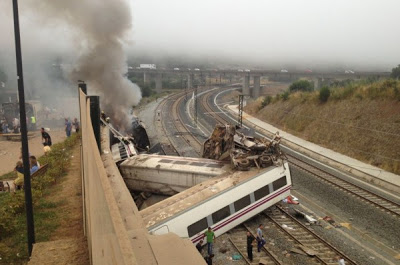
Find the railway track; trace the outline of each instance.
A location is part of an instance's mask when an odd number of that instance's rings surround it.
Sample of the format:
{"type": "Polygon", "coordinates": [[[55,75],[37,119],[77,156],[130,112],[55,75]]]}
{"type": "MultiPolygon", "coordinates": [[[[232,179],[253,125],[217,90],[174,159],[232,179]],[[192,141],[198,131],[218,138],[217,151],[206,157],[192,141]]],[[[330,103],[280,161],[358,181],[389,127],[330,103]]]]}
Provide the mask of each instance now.
{"type": "Polygon", "coordinates": [[[269,214],[264,213],[264,216],[268,219],[288,237],[293,240],[297,244],[306,247],[314,252],[314,258],[310,262],[310,264],[337,264],[337,257],[339,256],[343,258],[346,262],[346,264],[350,264],[357,265],[357,263],[352,260],[343,253],[330,244],[325,240],[309,229],[294,217],[287,212],[281,207],[277,206],[275,210],[274,210],[269,214]]]}
{"type": "Polygon", "coordinates": [[[400,217],[400,205],[388,199],[381,196],[370,191],[360,187],[352,183],[337,177],[310,164],[294,157],[287,154],[290,164],[304,171],[333,186],[361,199],[366,202],[371,204],[377,207],[394,216],[400,217]]]}
{"type": "Polygon", "coordinates": [[[240,254],[243,258],[247,264],[256,265],[260,264],[260,261],[263,260],[263,264],[270,265],[279,265],[283,264],[276,258],[268,248],[264,245],[261,252],[258,253],[256,250],[257,248],[256,243],[254,244],[253,249],[253,261],[250,261],[247,256],[247,232],[250,232],[254,238],[256,237],[254,233],[255,229],[251,229],[247,224],[240,225],[229,231],[229,239],[232,244],[240,254]]]}
{"type": "MultiPolygon", "coordinates": [[[[400,217],[400,204],[388,199],[381,196],[371,191],[365,189],[354,184],[350,182],[337,177],[336,176],[318,168],[308,163],[286,154],[289,159],[289,163],[293,166],[307,172],[313,176],[327,183],[352,195],[361,199],[365,202],[373,205],[376,207],[381,209],[387,213],[395,216],[400,217]]],[[[202,102],[209,111],[210,114],[220,123],[226,122],[227,123],[231,122],[217,114],[217,112],[210,106],[208,98],[211,96],[211,93],[204,95],[202,102]]]]}
{"type": "Polygon", "coordinates": [[[167,125],[166,122],[168,121],[168,117],[166,117],[165,112],[164,112],[167,107],[166,106],[171,103],[169,103],[170,100],[176,96],[177,95],[172,95],[170,96],[169,96],[165,99],[157,106],[154,124],[156,125],[156,128],[161,129],[166,137],[168,141],[168,143],[163,143],[162,142],[161,147],[166,155],[179,156],[180,156],[179,152],[178,151],[175,147],[173,142],[171,140],[167,129],[167,125]]]}
{"type": "MultiPolygon", "coordinates": [[[[183,120],[183,119],[179,111],[179,107],[182,103],[183,105],[183,101],[185,98],[185,92],[184,94],[178,97],[174,102],[171,110],[175,128],[176,128],[176,132],[175,134],[183,138],[186,143],[194,149],[198,156],[202,156],[201,155],[202,144],[199,139],[194,136],[192,132],[187,126],[183,120]]],[[[171,112],[166,112],[169,113],[171,112]]]]}

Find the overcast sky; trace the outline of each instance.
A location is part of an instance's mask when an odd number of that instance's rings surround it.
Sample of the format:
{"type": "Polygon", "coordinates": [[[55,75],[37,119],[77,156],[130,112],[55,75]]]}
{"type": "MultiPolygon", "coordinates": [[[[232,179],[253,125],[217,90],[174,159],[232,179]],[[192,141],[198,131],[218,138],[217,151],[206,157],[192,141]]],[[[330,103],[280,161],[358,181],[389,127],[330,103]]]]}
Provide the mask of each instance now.
{"type": "Polygon", "coordinates": [[[135,51],[145,49],[165,53],[173,53],[178,52],[205,55],[216,54],[235,57],[251,58],[259,61],[266,60],[289,62],[303,61],[311,63],[362,63],[393,66],[400,63],[400,21],[399,17],[400,7],[400,0],[132,0],[135,51]]]}

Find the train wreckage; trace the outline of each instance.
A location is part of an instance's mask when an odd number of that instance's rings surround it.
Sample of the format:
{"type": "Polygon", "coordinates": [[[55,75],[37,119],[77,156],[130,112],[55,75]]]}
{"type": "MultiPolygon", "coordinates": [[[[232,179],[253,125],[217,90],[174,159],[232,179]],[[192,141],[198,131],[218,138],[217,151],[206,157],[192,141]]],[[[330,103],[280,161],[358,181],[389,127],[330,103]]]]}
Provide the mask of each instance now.
{"type": "Polygon", "coordinates": [[[188,238],[194,243],[198,243],[207,227],[212,227],[216,236],[218,236],[289,196],[292,183],[290,172],[286,157],[279,148],[280,138],[277,133],[272,141],[249,135],[231,125],[217,125],[209,138],[205,141],[201,158],[170,156],[155,154],[151,154],[147,151],[138,151],[133,137],[124,137],[109,124],[110,130],[120,142],[112,145],[113,157],[128,188],[133,192],[139,192],[142,196],[134,197],[136,204],[146,198],[146,194],[156,193],[171,196],[140,211],[146,226],[150,233],[159,235],[172,232],[183,238],[188,238]]]}

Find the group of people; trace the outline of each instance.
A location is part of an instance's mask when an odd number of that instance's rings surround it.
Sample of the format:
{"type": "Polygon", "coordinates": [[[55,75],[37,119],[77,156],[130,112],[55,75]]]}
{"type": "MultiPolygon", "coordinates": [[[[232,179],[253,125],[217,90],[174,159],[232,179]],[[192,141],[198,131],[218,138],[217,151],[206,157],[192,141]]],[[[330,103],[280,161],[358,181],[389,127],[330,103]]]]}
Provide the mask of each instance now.
{"type": "Polygon", "coordinates": [[[70,118],[65,118],[65,128],[66,136],[69,137],[71,136],[72,128],[73,125],[76,133],[78,133],[80,129],[80,125],[78,120],[76,117],[72,123],[69,119],[70,118]]]}
{"type": "MultiPolygon", "coordinates": [[[[257,251],[260,252],[263,247],[266,243],[266,241],[263,235],[263,226],[261,223],[256,230],[256,237],[253,236],[251,232],[247,231],[247,255],[250,262],[253,262],[253,247],[256,242],[257,244],[257,251]]],[[[208,255],[204,258],[208,265],[212,265],[212,260],[214,256],[213,251],[213,245],[215,241],[215,236],[214,232],[210,226],[204,234],[203,239],[206,238],[207,242],[207,253],[208,255]]],[[[196,246],[197,250],[202,254],[203,244],[204,240],[201,240],[196,246]]],[[[342,257],[338,257],[338,265],[346,265],[345,261],[342,257]]]]}
{"type": "MultiPolygon", "coordinates": [[[[21,153],[20,159],[21,160],[17,161],[16,166],[14,170],[15,170],[17,174],[17,178],[14,181],[15,186],[17,190],[21,189],[23,187],[24,181],[24,168],[22,160],[22,151],[21,153]]],[[[36,157],[32,155],[30,155],[29,158],[29,165],[30,175],[34,174],[35,172],[39,170],[40,166],[39,160],[38,162],[36,158],[36,157]]]]}
{"type": "MultiPolygon", "coordinates": [[[[12,121],[12,125],[11,129],[6,119],[3,119],[1,122],[0,131],[3,133],[20,133],[21,129],[21,126],[20,121],[18,118],[14,118],[12,121]]],[[[30,130],[36,130],[36,117],[34,116],[30,116],[32,117],[26,118],[27,122],[27,129],[30,130]]]]}

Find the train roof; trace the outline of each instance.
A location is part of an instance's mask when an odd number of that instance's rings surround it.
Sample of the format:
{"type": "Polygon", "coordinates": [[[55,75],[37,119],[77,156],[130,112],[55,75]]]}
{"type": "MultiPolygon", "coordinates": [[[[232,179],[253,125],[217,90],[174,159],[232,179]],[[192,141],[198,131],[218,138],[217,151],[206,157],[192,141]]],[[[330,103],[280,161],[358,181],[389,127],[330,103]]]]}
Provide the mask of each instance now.
{"type": "Polygon", "coordinates": [[[226,191],[235,186],[240,185],[260,174],[273,170],[276,166],[271,166],[264,169],[251,168],[249,171],[239,171],[229,172],[205,181],[182,192],[140,211],[144,222],[147,228],[151,227],[164,221],[198,204],[210,199],[220,193],[226,191]]]}
{"type": "Polygon", "coordinates": [[[218,175],[231,171],[230,163],[208,159],[202,158],[179,157],[177,156],[165,156],[146,154],[142,154],[140,155],[131,157],[122,163],[119,167],[131,167],[141,169],[150,169],[164,171],[171,171],[191,173],[202,173],[208,175],[218,175]]]}

